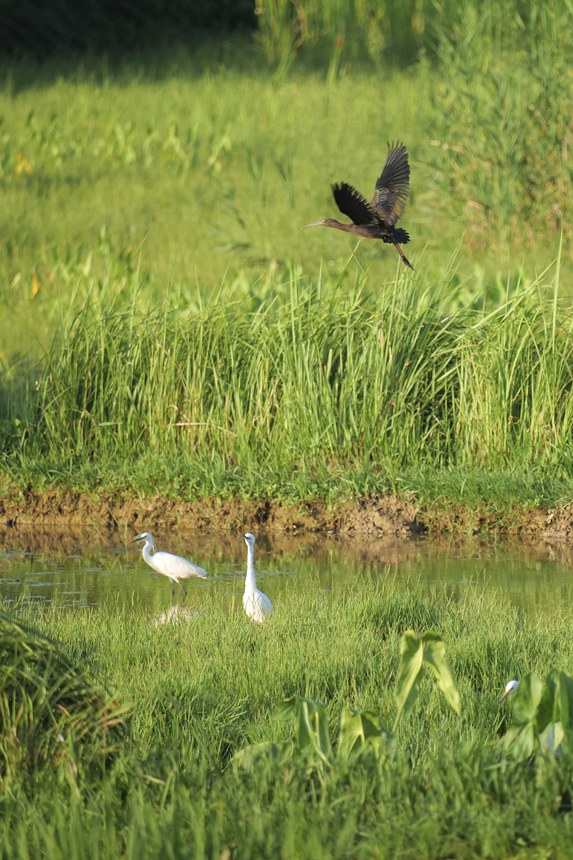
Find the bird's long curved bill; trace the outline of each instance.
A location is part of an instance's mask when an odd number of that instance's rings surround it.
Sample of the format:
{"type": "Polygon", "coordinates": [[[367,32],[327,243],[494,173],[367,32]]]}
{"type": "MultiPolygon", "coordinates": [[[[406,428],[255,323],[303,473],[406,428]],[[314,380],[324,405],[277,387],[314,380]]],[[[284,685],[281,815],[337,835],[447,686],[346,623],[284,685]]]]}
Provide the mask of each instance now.
{"type": "Polygon", "coordinates": [[[301,228],[303,230],[312,227],[319,226],[323,226],[325,221],[321,220],[323,221],[313,222],[306,225],[301,228]]]}
{"type": "Polygon", "coordinates": [[[498,698],[498,702],[500,702],[506,698],[513,690],[507,690],[498,698]]]}

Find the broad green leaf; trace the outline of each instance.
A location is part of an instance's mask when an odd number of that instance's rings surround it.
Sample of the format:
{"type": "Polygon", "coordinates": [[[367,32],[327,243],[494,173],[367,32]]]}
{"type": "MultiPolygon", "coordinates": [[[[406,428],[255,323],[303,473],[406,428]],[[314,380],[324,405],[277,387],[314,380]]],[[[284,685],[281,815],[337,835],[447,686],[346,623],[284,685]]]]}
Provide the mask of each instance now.
{"type": "MultiPolygon", "coordinates": [[[[512,710],[512,724],[517,726],[530,724],[535,728],[537,727],[538,713],[541,707],[544,696],[545,686],[544,682],[532,673],[529,673],[519,680],[519,686],[516,693],[512,710]]],[[[550,718],[550,711],[547,716],[546,723],[550,718]]],[[[545,701],[546,709],[550,701],[545,701]]]]}
{"type": "Polygon", "coordinates": [[[277,715],[283,718],[293,716],[296,724],[296,745],[299,750],[311,749],[315,753],[324,761],[329,757],[332,751],[329,734],[327,713],[324,704],[295,695],[281,702],[277,708],[277,715]]]}
{"type": "Polygon", "coordinates": [[[519,680],[519,686],[515,694],[512,710],[512,721],[503,739],[504,748],[512,758],[518,761],[531,757],[539,748],[538,721],[541,709],[547,711],[548,722],[550,718],[550,705],[547,695],[547,685],[533,673],[529,673],[519,680]]]}
{"type": "Polygon", "coordinates": [[[380,718],[371,711],[358,712],[344,706],[341,713],[339,738],[337,751],[339,757],[346,759],[365,747],[370,746],[377,751],[382,743],[389,739],[391,735],[382,724],[380,718]]]}
{"type": "Polygon", "coordinates": [[[416,636],[413,631],[408,631],[402,636],[399,673],[396,685],[396,696],[398,709],[395,724],[397,725],[402,715],[408,712],[415,702],[420,675],[424,664],[428,665],[438,681],[440,688],[444,694],[448,703],[456,713],[460,714],[460,699],[458,691],[445,656],[445,644],[439,635],[430,631],[420,636],[416,636]]]}
{"type": "Polygon", "coordinates": [[[553,721],[562,723],[564,729],[573,731],[573,678],[565,673],[560,671],[552,671],[547,678],[547,683],[553,695],[553,712],[552,717],[553,721]]]}
{"type": "Polygon", "coordinates": [[[460,696],[445,656],[445,644],[442,639],[435,634],[431,633],[426,633],[422,638],[424,645],[424,662],[430,666],[438,681],[440,688],[444,694],[449,705],[458,714],[460,714],[460,696]]]}
{"type": "Polygon", "coordinates": [[[522,760],[540,751],[553,753],[559,755],[564,741],[573,730],[573,678],[562,672],[554,671],[543,681],[530,672],[520,680],[512,710],[512,722],[503,740],[504,747],[509,755],[516,760],[522,760]]]}
{"type": "Polygon", "coordinates": [[[396,696],[398,709],[395,724],[396,726],[403,713],[407,713],[414,703],[417,693],[417,682],[423,663],[423,644],[420,638],[415,635],[413,631],[406,631],[402,637],[400,649],[400,662],[398,678],[396,684],[396,696]]]}
{"type": "Polygon", "coordinates": [[[560,756],[563,742],[566,738],[566,732],[562,723],[558,721],[554,721],[549,724],[538,734],[539,748],[545,752],[552,753],[560,756]]]}
{"type": "Polygon", "coordinates": [[[521,761],[532,756],[536,749],[537,745],[537,738],[534,727],[531,723],[519,726],[512,725],[504,735],[503,742],[505,748],[512,758],[517,761],[521,761]]]}

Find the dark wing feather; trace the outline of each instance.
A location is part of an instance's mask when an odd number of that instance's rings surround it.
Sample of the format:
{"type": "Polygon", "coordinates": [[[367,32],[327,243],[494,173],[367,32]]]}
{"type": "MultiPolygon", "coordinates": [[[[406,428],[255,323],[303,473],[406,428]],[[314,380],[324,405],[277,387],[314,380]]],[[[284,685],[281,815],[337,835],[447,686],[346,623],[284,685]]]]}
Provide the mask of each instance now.
{"type": "Polygon", "coordinates": [[[390,145],[388,156],[381,175],[377,180],[374,195],[370,205],[374,209],[377,216],[387,224],[391,226],[395,225],[404,212],[406,202],[409,191],[409,181],[410,171],[407,151],[405,145],[398,143],[390,145]]]}
{"type": "Polygon", "coordinates": [[[346,183],[341,183],[332,185],[333,194],[337,205],[340,211],[351,219],[353,223],[359,225],[372,223],[376,218],[376,214],[366,199],[355,189],[346,183]]]}

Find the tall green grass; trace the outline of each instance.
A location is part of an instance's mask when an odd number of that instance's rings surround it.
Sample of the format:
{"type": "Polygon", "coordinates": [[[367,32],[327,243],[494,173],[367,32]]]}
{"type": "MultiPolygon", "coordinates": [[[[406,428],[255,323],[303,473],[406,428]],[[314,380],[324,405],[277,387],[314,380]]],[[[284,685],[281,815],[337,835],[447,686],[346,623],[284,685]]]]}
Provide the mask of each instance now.
{"type": "Polygon", "coordinates": [[[572,824],[570,802],[572,771],[570,755],[518,765],[505,756],[500,739],[507,725],[509,704],[496,701],[508,678],[533,670],[544,676],[550,668],[569,669],[573,658],[567,613],[558,609],[533,616],[515,611],[503,596],[465,592],[457,598],[439,588],[426,595],[411,582],[406,589],[383,570],[330,596],[312,579],[284,593],[270,624],[256,630],[244,616],[205,598],[203,612],[188,623],[155,627],[151,613],[136,600],[122,612],[114,604],[84,613],[55,607],[25,617],[60,643],[72,660],[81,660],[87,676],[103,676],[119,703],[130,703],[130,736],[104,777],[60,781],[46,770],[33,784],[23,772],[1,796],[0,856],[20,859],[48,853],[53,857],[257,856],[310,857],[406,857],[541,856],[540,850],[568,857],[572,824]],[[233,755],[251,743],[283,740],[291,728],[274,715],[277,702],[296,693],[325,703],[334,744],[342,706],[371,710],[389,725],[396,713],[394,694],[402,633],[408,629],[437,631],[446,642],[448,659],[461,694],[461,717],[452,713],[430,679],[421,683],[418,702],[402,720],[392,747],[379,756],[370,752],[350,762],[337,757],[318,783],[302,757],[285,769],[263,761],[249,774],[233,767],[233,755]]]}
{"type": "MultiPolygon", "coordinates": [[[[6,65],[0,128],[2,247],[0,265],[0,429],[5,483],[120,487],[149,493],[168,486],[173,493],[267,495],[296,498],[378,492],[447,483],[451,473],[503,472],[535,502],[551,468],[551,502],[570,489],[569,408],[570,316],[560,302],[546,299],[546,281],[532,274],[547,269],[561,240],[555,293],[570,296],[570,239],[567,223],[571,187],[568,35],[558,39],[566,7],[557,1],[544,8],[459,8],[424,2],[394,10],[380,3],[381,30],[435,32],[435,62],[424,59],[406,72],[349,59],[346,36],[334,59],[295,63],[283,75],[271,76],[262,49],[244,36],[206,43],[191,54],[185,49],[104,59],[53,58],[40,66],[28,59],[6,65]],[[355,242],[331,230],[300,232],[302,224],[333,212],[329,183],[344,178],[366,191],[381,167],[388,139],[405,139],[412,162],[412,189],[403,223],[411,234],[415,280],[396,273],[397,255],[379,243],[355,242]]],[[[342,18],[361,54],[359,26],[378,27],[369,4],[296,4],[306,15],[307,47],[342,18]]],[[[276,10],[278,39],[295,6],[268,3],[260,19],[276,10]]]]}
{"type": "Polygon", "coordinates": [[[193,312],[138,309],[137,295],[127,309],[84,308],[55,348],[25,401],[8,395],[3,427],[10,466],[29,475],[38,467],[64,481],[114,482],[115,463],[126,462],[136,475],[153,463],[170,462],[177,477],[172,491],[187,494],[305,495],[296,480],[329,496],[328,486],[338,484],[338,495],[381,491],[410,469],[539,470],[567,476],[570,468],[571,389],[573,369],[573,316],[558,306],[558,274],[551,297],[540,283],[517,284],[498,307],[471,306],[451,285],[423,287],[418,278],[402,274],[394,284],[380,287],[376,297],[366,293],[363,281],[342,293],[305,286],[294,275],[276,298],[273,289],[254,307],[216,302],[193,312]]]}
{"type": "Polygon", "coordinates": [[[511,0],[502,4],[472,0],[461,5],[450,0],[406,0],[398,5],[390,0],[300,0],[296,4],[286,0],[255,0],[258,19],[258,38],[265,48],[268,59],[284,71],[294,62],[308,61],[309,57],[327,66],[330,74],[350,62],[369,62],[378,68],[387,63],[415,64],[422,53],[439,63],[448,47],[467,50],[467,42],[480,36],[498,51],[513,51],[522,47],[559,41],[564,54],[571,45],[568,25],[571,9],[567,0],[534,1],[530,3],[511,0]]]}
{"type": "Polygon", "coordinates": [[[506,246],[516,250],[525,244],[537,242],[539,236],[562,231],[570,239],[570,205],[573,182],[573,125],[571,121],[573,106],[573,81],[569,70],[572,45],[568,42],[569,32],[561,44],[559,22],[548,13],[535,16],[536,26],[546,26],[544,38],[536,39],[528,26],[516,27],[510,62],[507,53],[507,43],[492,31],[490,18],[476,11],[467,14],[466,27],[454,45],[444,41],[440,55],[440,80],[429,95],[431,110],[424,116],[424,128],[429,144],[428,161],[442,178],[440,199],[434,201],[444,221],[455,212],[468,225],[464,240],[470,250],[495,248],[501,254],[506,246]]]}

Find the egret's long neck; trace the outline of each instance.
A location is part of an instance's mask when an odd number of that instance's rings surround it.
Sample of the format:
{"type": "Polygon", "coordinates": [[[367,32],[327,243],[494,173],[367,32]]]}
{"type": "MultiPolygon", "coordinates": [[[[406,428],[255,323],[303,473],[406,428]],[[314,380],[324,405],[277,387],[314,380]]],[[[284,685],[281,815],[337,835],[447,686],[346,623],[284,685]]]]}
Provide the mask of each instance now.
{"type": "Polygon", "coordinates": [[[153,541],[145,540],[145,542],[142,550],[142,554],[143,558],[147,563],[151,565],[151,560],[155,550],[155,546],[153,541]]]}
{"type": "Polygon", "coordinates": [[[247,560],[247,569],[245,585],[245,592],[254,591],[256,587],[256,577],[254,563],[254,548],[251,544],[247,544],[248,557],[247,560]]]}

